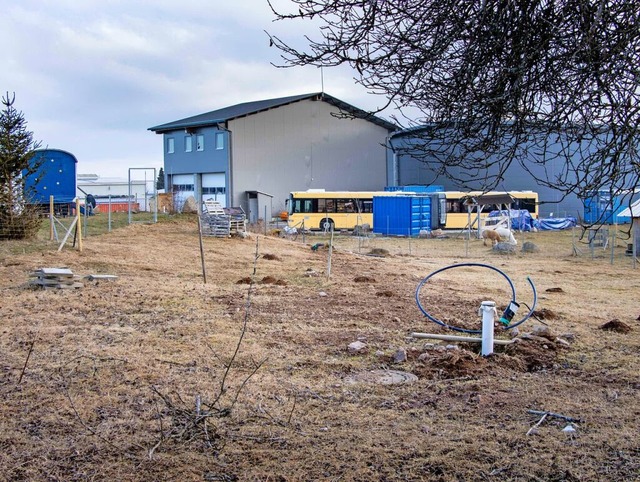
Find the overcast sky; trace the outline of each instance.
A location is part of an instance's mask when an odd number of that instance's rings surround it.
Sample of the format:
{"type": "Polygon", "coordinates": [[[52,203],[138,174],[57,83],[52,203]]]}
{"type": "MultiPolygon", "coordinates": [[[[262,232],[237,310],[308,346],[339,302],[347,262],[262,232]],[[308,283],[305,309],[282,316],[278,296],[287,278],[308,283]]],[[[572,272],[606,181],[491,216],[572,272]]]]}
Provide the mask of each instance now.
{"type": "MultiPolygon", "coordinates": [[[[372,109],[383,104],[383,99],[368,93],[353,81],[353,73],[345,68],[324,69],[323,75],[314,67],[279,69],[270,64],[279,61],[279,52],[270,46],[265,30],[291,40],[298,39],[312,27],[308,24],[274,22],[266,0],[157,0],[153,2],[114,0],[0,0],[0,94],[16,95],[15,107],[23,113],[34,136],[45,147],[67,150],[78,158],[78,174],[94,173],[104,177],[127,177],[129,167],[162,167],[162,137],[146,130],[150,127],[242,102],[321,91],[323,77],[325,92],[363,109],[372,109]]],[[[275,0],[281,6],[289,5],[288,0],[275,0]]]]}

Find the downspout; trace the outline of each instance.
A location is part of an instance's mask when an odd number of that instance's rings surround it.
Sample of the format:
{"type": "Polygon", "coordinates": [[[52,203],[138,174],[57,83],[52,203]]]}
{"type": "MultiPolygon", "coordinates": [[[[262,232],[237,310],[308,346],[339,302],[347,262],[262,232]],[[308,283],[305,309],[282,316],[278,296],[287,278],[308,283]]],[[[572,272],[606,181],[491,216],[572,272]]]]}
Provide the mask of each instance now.
{"type": "MultiPolygon", "coordinates": [[[[228,157],[228,163],[229,195],[227,200],[229,204],[228,205],[229,207],[233,205],[234,194],[233,189],[233,148],[232,133],[229,129],[225,127],[225,129],[228,133],[228,150],[229,148],[228,157]]],[[[225,125],[227,124],[225,121],[225,125]]]]}
{"type": "Polygon", "coordinates": [[[398,186],[398,171],[397,167],[398,161],[397,155],[392,143],[391,144],[391,139],[394,133],[391,133],[386,137],[385,142],[385,160],[387,179],[387,186],[398,186]],[[391,152],[391,166],[389,166],[389,159],[388,150],[392,151],[391,152]],[[391,176],[389,176],[389,170],[391,170],[391,176]]]}
{"type": "MultiPolygon", "coordinates": [[[[399,162],[397,153],[391,141],[395,134],[401,131],[397,131],[390,134],[386,139],[386,143],[388,147],[392,152],[391,169],[391,186],[399,186],[399,162]]],[[[389,171],[387,168],[387,175],[389,171]]]]}
{"type": "Polygon", "coordinates": [[[228,127],[228,121],[224,121],[224,126],[222,123],[218,123],[216,126],[219,130],[223,130],[228,133],[228,139],[227,143],[228,147],[227,163],[226,182],[227,187],[226,192],[226,203],[227,207],[231,207],[233,204],[233,179],[232,175],[233,169],[233,164],[232,131],[228,127]]]}

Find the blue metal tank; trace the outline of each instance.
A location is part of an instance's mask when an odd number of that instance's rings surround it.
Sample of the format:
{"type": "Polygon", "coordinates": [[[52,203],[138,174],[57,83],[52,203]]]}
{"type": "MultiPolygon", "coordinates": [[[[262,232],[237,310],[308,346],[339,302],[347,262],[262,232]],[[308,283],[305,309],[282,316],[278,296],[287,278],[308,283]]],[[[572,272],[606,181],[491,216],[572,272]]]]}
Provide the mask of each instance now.
{"type": "Polygon", "coordinates": [[[30,163],[32,167],[41,163],[36,172],[28,176],[25,181],[25,188],[31,204],[49,204],[50,196],[54,196],[54,204],[70,203],[74,201],[76,196],[76,171],[77,159],[71,153],[56,149],[40,149],[35,151],[30,163]]]}

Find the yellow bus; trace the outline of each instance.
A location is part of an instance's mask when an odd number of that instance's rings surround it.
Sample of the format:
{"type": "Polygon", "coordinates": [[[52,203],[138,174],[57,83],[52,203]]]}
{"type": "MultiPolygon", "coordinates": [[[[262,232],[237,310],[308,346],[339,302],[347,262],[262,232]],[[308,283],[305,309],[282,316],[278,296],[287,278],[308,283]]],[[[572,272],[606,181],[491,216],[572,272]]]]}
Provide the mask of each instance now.
{"type": "Polygon", "coordinates": [[[478,229],[478,217],[482,218],[486,218],[491,211],[508,209],[508,207],[501,203],[499,198],[508,195],[512,198],[511,209],[516,210],[528,210],[534,220],[538,218],[538,194],[533,191],[494,191],[484,192],[445,191],[447,215],[445,229],[463,229],[467,228],[478,229]],[[482,199],[488,200],[490,204],[483,204],[482,199]],[[491,197],[496,198],[497,202],[491,203],[491,197]]]}
{"type": "Polygon", "coordinates": [[[352,230],[357,226],[368,224],[371,229],[373,225],[373,196],[394,196],[412,194],[400,191],[326,191],[322,189],[313,189],[306,191],[291,192],[288,201],[288,226],[292,228],[315,230],[336,230],[345,229],[352,230]]]}

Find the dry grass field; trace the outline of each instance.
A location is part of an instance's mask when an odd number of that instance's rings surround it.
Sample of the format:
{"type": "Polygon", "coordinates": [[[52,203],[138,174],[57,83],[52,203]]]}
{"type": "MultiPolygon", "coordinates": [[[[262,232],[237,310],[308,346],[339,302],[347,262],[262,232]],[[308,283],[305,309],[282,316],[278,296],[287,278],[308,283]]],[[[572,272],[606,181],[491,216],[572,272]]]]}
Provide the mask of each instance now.
{"type": "MultiPolygon", "coordinates": [[[[83,252],[44,241],[0,244],[0,479],[8,481],[421,481],[611,481],[640,479],[640,272],[623,253],[627,244],[593,251],[576,242],[572,232],[517,235],[519,242],[532,241],[540,251],[499,256],[479,241],[452,236],[442,239],[393,239],[335,236],[332,250],[310,247],[327,239],[314,236],[292,240],[253,232],[249,238],[203,239],[207,280],[204,284],[195,217],[174,217],[153,225],[136,224],[85,239],[83,252]],[[428,274],[454,263],[484,263],[504,271],[514,283],[521,308],[515,318],[522,318],[534,299],[526,277],[535,282],[538,298],[535,314],[519,327],[518,341],[483,358],[479,345],[432,341],[408,336],[413,332],[456,334],[427,320],[416,305],[416,287],[428,274]],[[116,274],[116,281],[84,280],[82,289],[45,289],[29,286],[30,272],[43,267],[68,267],[77,275],[116,274]],[[385,384],[373,374],[378,370],[397,370],[418,376],[412,383],[385,384]],[[348,349],[356,340],[365,345],[359,350],[348,349]],[[562,415],[542,417],[530,410],[562,415]]],[[[426,282],[417,299],[437,318],[455,326],[480,327],[478,309],[482,300],[494,300],[502,309],[511,297],[506,280],[493,270],[472,266],[444,271],[426,282]]],[[[496,326],[495,337],[507,340],[510,335],[496,326]]]]}

